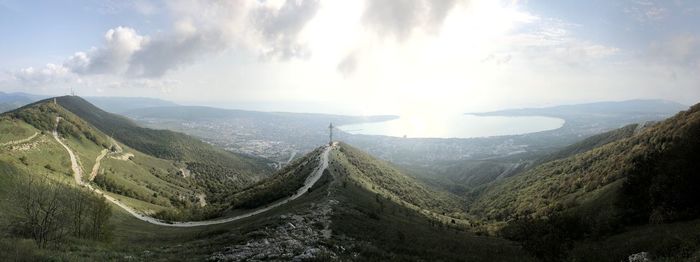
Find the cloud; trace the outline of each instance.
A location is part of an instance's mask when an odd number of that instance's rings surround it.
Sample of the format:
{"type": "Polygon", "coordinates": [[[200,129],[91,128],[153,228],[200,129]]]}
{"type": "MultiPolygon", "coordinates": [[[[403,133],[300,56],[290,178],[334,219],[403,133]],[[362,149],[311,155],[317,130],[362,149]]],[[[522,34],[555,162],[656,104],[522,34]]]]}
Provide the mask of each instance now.
{"type": "Polygon", "coordinates": [[[103,86],[104,88],[119,89],[129,88],[144,89],[154,89],[159,91],[163,93],[168,93],[181,86],[182,83],[180,81],[168,78],[163,78],[153,79],[149,78],[121,79],[112,79],[108,78],[101,80],[100,79],[101,83],[93,83],[89,82],[84,85],[89,86],[103,86]]]}
{"type": "Polygon", "coordinates": [[[180,0],[171,4],[171,13],[180,19],[175,23],[174,30],[171,34],[154,38],[147,46],[135,53],[129,72],[133,75],[149,77],[160,77],[168,71],[193,62],[202,55],[220,52],[234,48],[238,51],[253,52],[266,59],[275,59],[308,58],[312,52],[299,40],[299,35],[306,25],[315,15],[319,7],[319,0],[251,1],[198,1],[180,0]]]}
{"type": "MultiPolygon", "coordinates": [[[[172,30],[151,36],[140,35],[134,28],[120,26],[109,30],[104,34],[104,45],[75,53],[63,62],[62,67],[80,76],[107,74],[134,77],[154,78],[161,77],[170,71],[192,63],[209,54],[222,52],[234,48],[241,52],[253,52],[259,54],[261,58],[274,59],[308,58],[312,52],[298,39],[306,24],[315,16],[320,4],[317,0],[286,0],[276,4],[272,1],[255,2],[251,1],[201,1],[181,0],[169,2],[171,15],[177,18],[173,23],[172,30]]],[[[135,3],[147,3],[141,1],[135,3]]]]}
{"type": "Polygon", "coordinates": [[[14,79],[25,85],[32,86],[37,86],[57,82],[67,82],[73,79],[76,79],[69,69],[61,65],[52,64],[48,64],[41,68],[37,68],[31,67],[25,68],[13,73],[12,76],[14,79]]]}
{"type": "Polygon", "coordinates": [[[693,35],[678,35],[666,40],[653,42],[650,45],[650,58],[652,61],[683,66],[697,66],[700,62],[700,37],[693,35]]]}
{"type": "Polygon", "coordinates": [[[364,23],[380,35],[386,35],[395,37],[401,41],[406,40],[412,33],[414,29],[419,29],[433,33],[437,32],[450,11],[456,4],[460,0],[385,0],[379,1],[367,0],[363,18],[364,23]]]}
{"type": "Polygon", "coordinates": [[[458,4],[468,2],[464,0],[383,0],[379,1],[371,0],[365,0],[360,16],[360,27],[367,30],[361,30],[363,36],[356,38],[359,40],[342,58],[336,66],[336,71],[346,77],[352,75],[360,67],[362,60],[366,59],[365,53],[371,53],[371,49],[386,48],[383,44],[391,44],[388,42],[379,44],[373,41],[388,39],[396,40],[392,49],[398,50],[410,44],[410,38],[419,33],[430,38],[436,38],[440,33],[446,19],[450,13],[458,4]]]}
{"type": "Polygon", "coordinates": [[[647,0],[635,0],[629,6],[624,8],[623,11],[639,22],[645,22],[658,21],[668,17],[669,11],[666,7],[660,6],[655,2],[647,0]]]}
{"type": "Polygon", "coordinates": [[[336,70],[345,76],[348,76],[354,73],[357,68],[358,64],[358,56],[357,52],[350,52],[337,66],[336,70]]]}
{"type": "Polygon", "coordinates": [[[256,1],[184,1],[174,1],[171,7],[171,12],[180,19],[176,22],[174,32],[169,35],[156,38],[148,45],[134,55],[130,73],[137,76],[156,77],[161,76],[170,70],[192,62],[202,55],[220,52],[233,48],[242,51],[257,53],[261,58],[274,59],[308,58],[312,52],[299,40],[299,35],[309,21],[315,16],[320,4],[317,0],[256,1]]]}
{"type": "Polygon", "coordinates": [[[539,61],[552,64],[565,64],[571,66],[585,66],[600,60],[608,58],[620,53],[620,49],[613,46],[609,46],[577,38],[572,32],[578,25],[566,23],[556,19],[538,19],[525,30],[506,37],[507,47],[514,55],[523,57],[527,60],[532,62],[539,61]]]}
{"type": "Polygon", "coordinates": [[[140,50],[143,46],[148,44],[148,38],[139,35],[134,29],[126,27],[119,27],[109,30],[104,34],[105,45],[100,48],[93,48],[87,52],[77,52],[63,63],[65,67],[78,74],[117,74],[125,72],[129,67],[131,58],[134,53],[140,50]]]}
{"type": "Polygon", "coordinates": [[[509,54],[500,54],[492,53],[480,61],[482,63],[487,63],[492,62],[498,65],[508,64],[511,60],[513,55],[509,54]]]}
{"type": "Polygon", "coordinates": [[[255,27],[259,29],[262,38],[268,45],[266,49],[262,50],[265,57],[276,57],[286,59],[294,57],[307,58],[310,54],[310,50],[305,46],[297,41],[298,35],[304,27],[315,15],[319,8],[319,2],[316,0],[306,1],[286,1],[282,7],[278,9],[265,7],[256,10],[253,15],[255,27]]]}
{"type": "Polygon", "coordinates": [[[156,38],[150,41],[141,49],[134,53],[131,58],[128,70],[128,74],[132,76],[143,77],[158,77],[162,76],[167,72],[193,62],[200,56],[210,53],[226,50],[229,46],[229,42],[217,31],[207,31],[207,29],[198,29],[192,26],[190,29],[182,28],[174,34],[156,38]]]}

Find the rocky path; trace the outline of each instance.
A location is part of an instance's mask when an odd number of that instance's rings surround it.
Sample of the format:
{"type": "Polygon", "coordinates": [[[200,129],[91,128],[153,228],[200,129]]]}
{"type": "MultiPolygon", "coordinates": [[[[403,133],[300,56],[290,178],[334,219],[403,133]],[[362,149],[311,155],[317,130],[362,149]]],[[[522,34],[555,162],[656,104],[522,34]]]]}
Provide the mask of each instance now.
{"type": "MultiPolygon", "coordinates": [[[[330,150],[336,145],[326,146],[321,156],[321,160],[319,165],[309,177],[305,181],[304,185],[292,196],[282,199],[264,207],[259,208],[243,214],[232,217],[203,221],[169,222],[147,216],[133,209],[112,196],[108,195],[86,183],[82,182],[82,170],[78,164],[74,153],[66,144],[62,142],[58,136],[57,129],[58,123],[61,118],[57,116],[55,126],[53,133],[55,140],[65,148],[69,154],[71,162],[71,167],[74,173],[74,178],[77,184],[88,188],[96,193],[102,195],[109,201],[123,209],[137,219],[153,224],[162,226],[179,227],[190,227],[205,226],[226,223],[246,218],[265,212],[274,208],[285,204],[301,196],[319,180],[322,175],[324,170],[328,167],[328,161],[330,150]]],[[[94,178],[93,174],[99,167],[99,161],[97,161],[90,178],[94,178]]],[[[98,160],[102,159],[98,155],[98,160]]]]}
{"type": "Polygon", "coordinates": [[[60,144],[68,151],[71,163],[71,170],[72,168],[74,174],[73,175],[74,178],[76,183],[80,185],[84,185],[82,178],[83,171],[77,161],[77,159],[75,155],[71,149],[62,141],[60,139],[57,132],[57,129],[59,122],[61,119],[60,117],[56,117],[56,121],[54,129],[52,133],[55,140],[60,144]]]}
{"type": "Polygon", "coordinates": [[[36,132],[34,134],[27,138],[19,140],[9,141],[4,143],[0,143],[0,146],[5,146],[19,144],[27,142],[31,140],[37,136],[40,133],[36,132]]]}
{"type": "Polygon", "coordinates": [[[101,164],[101,160],[107,155],[108,151],[107,149],[103,149],[101,152],[101,154],[97,157],[94,165],[91,172],[89,179],[89,181],[93,181],[96,176],[98,171],[101,164]]]}
{"type": "Polygon", "coordinates": [[[305,181],[304,186],[297,190],[295,194],[289,197],[277,201],[269,205],[251,211],[247,213],[232,217],[203,221],[175,222],[170,223],[161,221],[158,224],[166,223],[165,226],[182,227],[190,227],[211,225],[231,222],[234,221],[260,214],[287,203],[298,198],[304,194],[319,180],[322,175],[324,170],[328,167],[328,162],[329,154],[333,146],[326,146],[326,147],[321,155],[321,160],[319,165],[309,177],[305,181]]]}

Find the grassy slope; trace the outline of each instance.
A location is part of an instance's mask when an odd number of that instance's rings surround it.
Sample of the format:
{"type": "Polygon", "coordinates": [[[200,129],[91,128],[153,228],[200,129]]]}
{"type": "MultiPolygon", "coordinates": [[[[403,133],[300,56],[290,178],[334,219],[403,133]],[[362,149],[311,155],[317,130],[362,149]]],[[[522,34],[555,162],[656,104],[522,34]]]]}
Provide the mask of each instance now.
{"type": "Polygon", "coordinates": [[[696,106],[689,111],[680,113],[676,116],[646,129],[637,135],[592,149],[566,158],[545,163],[518,176],[508,179],[489,188],[471,207],[472,212],[487,219],[506,220],[520,216],[529,216],[540,217],[555,211],[578,206],[590,199],[597,199],[596,195],[611,189],[614,182],[624,178],[637,165],[635,161],[645,155],[662,151],[683,135],[692,136],[697,134],[687,134],[689,127],[699,125],[700,108],[696,106]]]}
{"type": "Polygon", "coordinates": [[[298,158],[268,178],[264,179],[253,185],[231,196],[231,200],[232,208],[247,209],[254,208],[268,204],[280,199],[294,194],[298,189],[302,187],[306,179],[318,166],[323,147],[320,147],[301,158],[298,158]]]}
{"type": "Polygon", "coordinates": [[[457,200],[446,194],[434,191],[406,176],[387,164],[345,144],[341,144],[341,148],[331,151],[330,175],[334,178],[331,188],[331,196],[339,201],[332,219],[333,233],[351,237],[356,241],[351,250],[360,254],[355,259],[362,261],[412,260],[449,261],[469,261],[473,260],[486,261],[530,261],[518,246],[511,242],[496,238],[475,235],[465,231],[463,227],[442,216],[431,216],[432,212],[424,212],[428,209],[433,211],[442,210],[447,213],[454,212],[459,205],[457,200]]]}
{"type": "Polygon", "coordinates": [[[431,170],[416,166],[406,167],[411,174],[438,187],[471,200],[480,194],[483,190],[496,181],[520,174],[543,163],[565,158],[632,136],[638,125],[633,124],[622,128],[589,137],[555,152],[544,155],[537,153],[529,153],[479,160],[450,161],[441,163],[431,170]]]}
{"type": "MultiPolygon", "coordinates": [[[[202,227],[186,228],[176,228],[157,226],[136,219],[121,209],[114,208],[110,223],[115,227],[113,239],[109,242],[77,241],[72,240],[56,248],[38,250],[31,240],[11,238],[4,238],[0,229],[0,251],[7,250],[8,260],[12,261],[16,258],[27,258],[31,261],[35,260],[42,261],[53,259],[63,261],[120,261],[124,260],[145,261],[204,261],[213,253],[225,250],[228,246],[245,243],[256,236],[255,232],[259,230],[280,225],[280,215],[307,209],[317,202],[324,199],[327,195],[325,190],[316,190],[298,199],[260,215],[230,223],[202,227]],[[16,251],[19,257],[14,257],[16,251]]],[[[0,176],[0,200],[6,197],[8,176],[0,176]]],[[[0,173],[4,174],[4,165],[0,161],[0,173]]],[[[5,220],[0,212],[0,224],[5,220]]],[[[5,208],[1,205],[5,203],[0,201],[0,208],[5,208]]],[[[0,261],[4,254],[0,252],[0,261]]],[[[328,184],[319,186],[325,188],[328,184]]]]}
{"type": "MultiPolygon", "coordinates": [[[[349,162],[336,160],[338,156],[349,157],[335,149],[332,157],[330,170],[311,192],[294,201],[261,215],[226,224],[195,228],[168,228],[152,225],[135,219],[120,209],[115,208],[111,222],[115,228],[114,237],[110,243],[82,241],[70,242],[57,249],[39,250],[32,246],[31,241],[0,237],[0,250],[19,250],[23,256],[39,259],[53,258],[74,261],[115,260],[131,259],[153,261],[202,261],[215,252],[223,250],[228,246],[243,243],[258,236],[253,234],[258,230],[277,226],[280,222],[280,215],[307,209],[320,201],[327,202],[329,197],[338,200],[342,203],[335,207],[332,222],[334,238],[323,244],[332,247],[339,243],[350,250],[341,255],[341,259],[363,261],[395,259],[414,260],[471,260],[508,261],[531,261],[515,243],[492,237],[477,236],[445,222],[438,222],[411,208],[407,208],[407,203],[382,197],[378,202],[376,193],[353,178],[367,179],[363,173],[340,173],[349,162]],[[376,216],[368,217],[371,212],[376,212],[376,216]]],[[[366,155],[362,155],[362,161],[368,161],[375,165],[385,165],[366,155]]],[[[299,165],[290,165],[290,169],[304,166],[305,159],[313,155],[301,158],[299,165]]],[[[0,198],[4,196],[2,184],[0,185],[0,198]]],[[[65,179],[70,183],[70,177],[66,175],[65,179]]],[[[4,177],[0,177],[0,182],[4,182],[4,177]]],[[[397,174],[389,173],[391,177],[397,174]]]]}
{"type": "MultiPolygon", "coordinates": [[[[158,130],[139,127],[132,121],[124,117],[103,111],[79,97],[64,96],[57,98],[58,103],[104,132],[111,135],[119,141],[139,151],[161,158],[186,162],[190,170],[200,175],[200,183],[207,187],[213,192],[230,193],[246,186],[257,180],[270,170],[264,161],[260,159],[246,156],[238,155],[218,149],[199,140],[183,134],[166,130],[158,130]]],[[[216,197],[221,199],[221,193],[216,197]]]]}
{"type": "MultiPolygon", "coordinates": [[[[56,116],[64,118],[59,123],[59,133],[69,147],[75,152],[84,174],[83,180],[87,180],[98,155],[111,144],[111,140],[99,130],[84,122],[80,118],[56,104],[40,102],[0,115],[0,127],[11,127],[14,133],[23,135],[37,132],[41,133],[29,142],[0,148],[0,160],[12,165],[30,174],[37,175],[43,174],[69,184],[74,184],[68,155],[64,148],[54,140],[51,134],[56,116]],[[35,126],[29,125],[26,121],[32,122],[35,126]]],[[[191,179],[187,179],[177,176],[178,164],[168,160],[159,159],[140,153],[125,146],[121,146],[128,152],[136,156],[131,160],[118,160],[111,158],[116,154],[109,154],[104,158],[96,181],[105,178],[109,179],[115,187],[110,190],[121,194],[134,203],[145,203],[134,207],[146,212],[150,212],[165,209],[176,210],[180,207],[192,206],[188,199],[195,201],[195,193],[205,191],[191,179]],[[129,194],[115,189],[129,189],[129,194]]]]}
{"type": "Polygon", "coordinates": [[[633,124],[620,128],[589,137],[581,141],[566,147],[556,152],[539,159],[538,163],[544,163],[560,159],[563,159],[577,154],[592,150],[592,149],[633,136],[639,124],[633,124]]]}
{"type": "Polygon", "coordinates": [[[413,178],[402,173],[388,163],[377,159],[365,153],[346,144],[340,143],[340,149],[334,152],[333,159],[341,164],[333,167],[341,170],[336,170],[349,175],[348,178],[371,191],[380,194],[385,197],[395,199],[404,203],[417,210],[423,210],[440,214],[446,214],[457,216],[461,213],[464,205],[461,200],[451,194],[437,191],[419,182],[413,178]]]}
{"type": "Polygon", "coordinates": [[[697,233],[700,222],[700,205],[697,201],[700,197],[696,187],[700,180],[698,176],[700,149],[700,105],[695,105],[688,110],[679,113],[673,117],[642,129],[630,126],[587,139],[551,156],[550,161],[540,165],[522,174],[493,185],[471,205],[471,213],[490,221],[485,226],[509,238],[521,241],[529,253],[550,261],[625,261],[629,255],[641,252],[648,252],[654,261],[697,261],[700,257],[700,237],[697,233]]]}
{"type": "MultiPolygon", "coordinates": [[[[67,143],[78,155],[85,170],[88,174],[95,157],[104,148],[85,137],[94,136],[97,141],[108,141],[107,137],[98,130],[92,128],[71,113],[56,105],[38,103],[0,116],[0,127],[10,127],[18,138],[24,138],[25,134],[41,133],[29,142],[16,145],[0,147],[0,210],[8,211],[11,207],[6,206],[13,183],[29,177],[45,177],[54,182],[75,186],[70,168],[70,160],[64,148],[54,140],[49,131],[52,127],[53,119],[59,115],[64,118],[66,127],[60,133],[67,143]],[[22,119],[29,119],[42,128],[37,128],[27,123],[22,119]],[[86,165],[84,157],[90,157],[90,166],[86,165]],[[51,169],[44,167],[50,165],[51,169]]],[[[32,240],[15,238],[5,234],[3,225],[7,220],[8,212],[0,212],[0,243],[0,259],[12,261],[17,259],[32,261],[56,260],[63,261],[92,261],[121,260],[142,255],[141,259],[150,259],[153,249],[162,247],[160,243],[167,243],[175,247],[178,240],[195,239],[203,232],[209,232],[209,228],[174,230],[153,226],[135,219],[121,209],[113,207],[112,225],[116,228],[114,239],[108,243],[71,239],[55,248],[39,250],[32,240]]],[[[127,161],[112,159],[108,156],[104,158],[98,177],[107,175],[119,178],[119,183],[138,191],[143,190],[147,191],[143,196],[151,197],[151,193],[156,192],[159,199],[171,195],[189,195],[192,188],[197,188],[192,180],[184,179],[175,173],[182,166],[169,160],[158,159],[122,145],[125,151],[135,155],[132,160],[127,161]]],[[[123,201],[139,209],[146,211],[155,211],[165,209],[174,209],[170,202],[157,205],[131,197],[117,196],[123,201]]],[[[171,251],[163,252],[160,259],[164,261],[178,260],[189,255],[193,251],[170,256],[171,251]]],[[[209,249],[202,248],[198,253],[207,252],[209,249]]],[[[201,260],[204,258],[197,256],[194,260],[201,260]]]]}
{"type": "MultiPolygon", "coordinates": [[[[342,143],[341,149],[333,151],[330,172],[334,179],[331,196],[341,201],[332,219],[334,234],[346,235],[359,241],[352,249],[360,253],[360,260],[415,259],[440,260],[482,260],[497,261],[528,260],[514,243],[495,238],[476,236],[451,226],[449,221],[438,222],[420,211],[426,209],[436,212],[459,213],[460,202],[451,196],[437,192],[417,182],[389,165],[342,143]]],[[[587,152],[546,164],[533,170],[556,170],[540,173],[527,172],[523,177],[532,176],[527,180],[520,180],[519,176],[507,180],[504,184],[520,183],[500,190],[502,195],[517,194],[524,199],[499,196],[518,203],[510,207],[510,212],[525,211],[519,214],[543,214],[568,207],[595,212],[606,209],[603,205],[610,205],[624,179],[624,172],[617,169],[635,164],[628,158],[645,151],[661,150],[671,145],[676,137],[686,135],[683,130],[696,125],[700,119],[697,107],[682,118],[671,119],[630,138],[602,146],[587,152]],[[572,180],[583,184],[572,192],[568,192],[571,175],[587,178],[572,180]],[[546,193],[548,200],[531,196],[546,193]],[[592,176],[597,174],[606,174],[601,178],[592,176]],[[611,168],[604,165],[618,164],[611,168]]],[[[274,217],[285,211],[304,207],[313,200],[327,196],[322,190],[314,190],[311,194],[262,216],[230,224],[194,229],[174,229],[158,227],[138,221],[117,209],[113,218],[114,224],[118,229],[113,244],[75,245],[70,252],[39,251],[73,260],[84,259],[88,260],[123,259],[127,256],[135,256],[142,259],[175,260],[200,260],[224,246],[245,241],[247,231],[277,223],[274,217]]],[[[696,237],[697,221],[677,224],[641,227],[598,241],[579,242],[573,252],[581,257],[599,257],[603,260],[618,259],[628,254],[660,246],[658,240],[682,242],[669,245],[673,252],[696,243],[684,244],[686,239],[696,237]],[[606,257],[596,253],[607,247],[618,247],[606,257]]],[[[66,183],[71,182],[67,153],[48,135],[42,135],[31,141],[38,144],[27,150],[8,150],[2,147],[0,162],[32,175],[42,174],[66,183]],[[43,160],[56,164],[57,171],[45,169],[43,160]],[[29,163],[25,165],[18,159],[25,155],[29,163]],[[61,157],[45,157],[47,153],[61,157]]],[[[121,165],[129,162],[105,161],[107,171],[110,167],[116,170],[126,169],[135,174],[128,182],[150,190],[146,184],[156,179],[179,181],[185,184],[172,183],[164,186],[185,187],[186,183],[172,176],[177,166],[166,160],[151,158],[137,153],[133,167],[121,165]],[[163,173],[152,174],[151,170],[139,169],[148,166],[163,173]]],[[[80,138],[69,137],[70,143],[84,143],[88,140],[83,132],[80,138]]],[[[0,196],[5,192],[7,176],[0,176],[0,196]]],[[[32,134],[35,128],[20,123],[22,133],[32,134]]],[[[91,131],[98,141],[105,139],[103,134],[91,131]]],[[[0,173],[11,173],[0,164],[0,173]]],[[[489,189],[486,194],[494,194],[491,190],[498,189],[502,184],[489,189]]],[[[81,122],[73,125],[80,131],[81,122]]],[[[478,201],[489,201],[494,199],[483,198],[478,201]]],[[[5,245],[0,238],[0,250],[5,245]]],[[[67,119],[72,116],[64,112],[67,119]]],[[[10,250],[19,248],[11,246],[10,250]]]]}
{"type": "Polygon", "coordinates": [[[21,140],[29,137],[38,131],[22,121],[17,120],[9,118],[4,118],[0,123],[0,144],[7,143],[13,141],[21,140]]]}

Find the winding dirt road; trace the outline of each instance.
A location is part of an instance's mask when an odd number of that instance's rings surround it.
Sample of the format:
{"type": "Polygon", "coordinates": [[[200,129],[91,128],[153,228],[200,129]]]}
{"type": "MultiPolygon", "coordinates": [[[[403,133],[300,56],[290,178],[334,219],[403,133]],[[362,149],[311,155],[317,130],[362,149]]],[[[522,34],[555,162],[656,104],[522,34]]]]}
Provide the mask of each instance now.
{"type": "Polygon", "coordinates": [[[96,176],[100,166],[101,162],[102,159],[107,155],[108,151],[107,149],[104,149],[100,152],[102,153],[97,157],[94,165],[91,172],[89,179],[89,181],[93,181],[96,176]]]}
{"type": "MultiPolygon", "coordinates": [[[[313,172],[305,181],[303,186],[297,190],[295,194],[289,197],[277,201],[271,204],[234,217],[223,218],[203,221],[170,222],[154,218],[141,213],[128,206],[112,196],[105,194],[100,190],[93,187],[89,184],[82,182],[82,176],[83,172],[78,164],[75,155],[71,149],[64,143],[60,139],[57,132],[58,123],[61,118],[57,116],[55,127],[53,131],[53,135],[56,141],[64,147],[68,152],[71,162],[71,167],[74,173],[74,178],[77,184],[81,186],[86,187],[92,191],[103,196],[109,201],[123,209],[137,219],[156,225],[174,227],[190,227],[205,226],[226,223],[250,217],[267,211],[296,199],[306,193],[320,178],[323,174],[323,172],[328,166],[329,151],[337,144],[325,147],[321,157],[319,166],[313,172]]],[[[100,156],[93,169],[94,174],[99,167],[100,156]]],[[[93,173],[90,178],[94,178],[93,173]]]]}
{"type": "Polygon", "coordinates": [[[27,138],[19,140],[9,141],[4,143],[0,143],[0,146],[5,146],[18,144],[27,142],[34,138],[35,137],[40,133],[36,132],[34,134],[27,138]]]}
{"type": "Polygon", "coordinates": [[[73,175],[74,178],[76,183],[80,185],[84,185],[82,178],[83,171],[77,162],[77,159],[75,155],[71,149],[64,143],[60,139],[57,132],[57,129],[59,122],[61,119],[60,117],[56,117],[56,120],[55,127],[52,133],[55,140],[65,148],[68,152],[70,157],[71,165],[71,170],[72,168],[74,174],[73,175]]]}

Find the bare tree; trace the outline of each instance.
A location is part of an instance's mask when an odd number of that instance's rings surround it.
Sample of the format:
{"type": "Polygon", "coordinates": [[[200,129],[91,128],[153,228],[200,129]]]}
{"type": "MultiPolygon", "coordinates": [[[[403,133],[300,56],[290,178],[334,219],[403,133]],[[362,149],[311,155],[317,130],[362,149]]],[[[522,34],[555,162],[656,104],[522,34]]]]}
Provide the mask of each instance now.
{"type": "Polygon", "coordinates": [[[14,225],[14,232],[28,236],[34,239],[40,247],[44,247],[51,242],[55,242],[63,239],[68,231],[68,229],[63,223],[66,219],[67,213],[62,202],[60,190],[57,185],[49,183],[43,178],[39,179],[34,177],[29,177],[25,181],[17,183],[15,187],[14,198],[16,206],[20,207],[20,215],[15,217],[18,221],[14,225]]]}
{"type": "Polygon", "coordinates": [[[50,244],[62,241],[68,236],[101,240],[109,239],[111,231],[108,222],[111,215],[111,208],[102,196],[98,196],[88,190],[75,188],[49,181],[44,178],[38,178],[34,176],[28,176],[18,180],[14,188],[13,197],[10,199],[17,211],[12,217],[13,222],[11,228],[13,233],[34,239],[39,247],[44,248],[50,244]]]}

